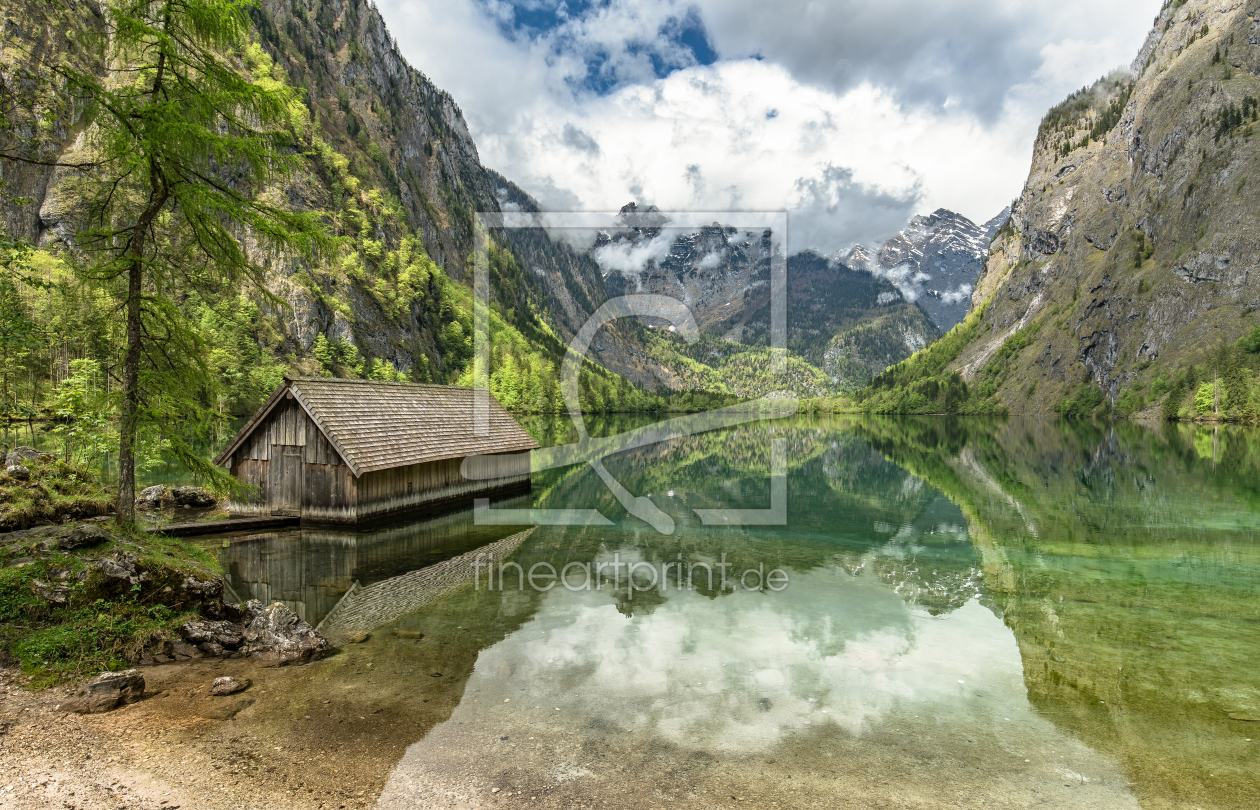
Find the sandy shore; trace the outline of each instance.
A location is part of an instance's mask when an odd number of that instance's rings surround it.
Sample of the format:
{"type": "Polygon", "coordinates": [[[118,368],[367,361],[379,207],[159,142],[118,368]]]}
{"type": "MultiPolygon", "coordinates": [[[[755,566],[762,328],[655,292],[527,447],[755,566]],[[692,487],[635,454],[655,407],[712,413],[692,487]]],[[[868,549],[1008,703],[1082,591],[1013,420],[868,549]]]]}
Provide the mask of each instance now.
{"type": "Polygon", "coordinates": [[[73,686],[31,691],[16,670],[0,670],[0,807],[96,810],[179,808],[209,810],[354,808],[374,805],[391,771],[409,745],[450,715],[465,682],[455,662],[442,660],[437,648],[409,642],[408,663],[426,670],[449,664],[444,676],[400,679],[390,651],[398,641],[354,645],[327,659],[302,666],[263,668],[245,660],[200,660],[143,668],[147,690],[143,701],[99,715],[66,714],[55,707],[73,692],[73,686]],[[252,679],[250,689],[229,697],[211,697],[208,687],[220,674],[252,679]]]}

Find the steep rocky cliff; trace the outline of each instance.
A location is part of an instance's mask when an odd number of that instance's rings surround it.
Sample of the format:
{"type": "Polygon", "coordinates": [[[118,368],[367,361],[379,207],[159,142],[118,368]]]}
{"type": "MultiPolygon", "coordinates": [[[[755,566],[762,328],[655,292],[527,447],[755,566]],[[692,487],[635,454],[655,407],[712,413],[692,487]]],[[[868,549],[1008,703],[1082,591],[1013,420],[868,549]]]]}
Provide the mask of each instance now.
{"type": "Polygon", "coordinates": [[[999,230],[972,298],[970,338],[949,365],[974,384],[1001,348],[1005,366],[995,398],[1012,411],[1045,411],[1089,388],[1114,404],[1124,399],[1130,410],[1155,409],[1170,380],[1238,340],[1255,326],[1260,302],[1260,142],[1255,138],[1260,78],[1260,21],[1256,0],[1181,0],[1166,3],[1130,72],[1116,73],[1077,93],[1049,112],[1038,132],[1030,174],[1008,222],[999,230]]]}
{"type": "MultiPolygon", "coordinates": [[[[467,359],[468,295],[458,290],[471,282],[472,222],[475,211],[499,212],[502,202],[537,207],[524,192],[482,164],[457,102],[404,60],[374,5],[358,0],[263,0],[250,14],[262,53],[241,57],[252,70],[301,89],[310,119],[302,146],[310,150],[309,173],[284,192],[293,205],[327,212],[332,231],[351,240],[345,251],[316,268],[274,263],[268,286],[288,307],[263,307],[274,329],[262,329],[266,352],[300,371],[318,371],[317,340],[344,347],[336,373],[354,373],[355,361],[388,361],[398,372],[421,379],[451,380],[467,359]],[[463,323],[457,335],[446,330],[453,322],[463,323]]],[[[515,255],[496,269],[493,293],[509,323],[535,344],[555,334],[543,353],[552,358],[606,296],[595,263],[568,245],[536,233],[507,231],[498,235],[515,255]]],[[[63,4],[0,0],[5,44],[0,61],[8,86],[36,87],[40,63],[65,57],[103,73],[102,10],[96,0],[68,0],[63,4]]],[[[5,232],[53,252],[73,248],[77,202],[65,168],[5,161],[0,216],[5,232]]],[[[6,147],[47,163],[67,160],[81,148],[90,119],[78,108],[50,128],[9,109],[20,126],[3,138],[6,147]]],[[[655,378],[618,362],[628,351],[605,359],[605,365],[640,383],[655,384],[655,378]]]]}

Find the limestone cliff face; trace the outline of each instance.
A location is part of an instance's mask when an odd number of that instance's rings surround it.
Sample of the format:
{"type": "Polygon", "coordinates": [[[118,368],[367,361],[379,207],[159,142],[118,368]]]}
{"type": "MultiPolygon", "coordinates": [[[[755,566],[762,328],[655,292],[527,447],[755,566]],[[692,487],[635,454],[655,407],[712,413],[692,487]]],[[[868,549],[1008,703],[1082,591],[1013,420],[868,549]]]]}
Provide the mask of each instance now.
{"type": "MultiPolygon", "coordinates": [[[[434,278],[411,291],[400,280],[405,259],[423,251],[456,285],[470,282],[475,213],[539,209],[527,192],[483,165],[457,102],[404,60],[376,8],[365,0],[262,0],[250,13],[254,38],[275,63],[270,75],[302,90],[310,118],[309,171],[278,192],[296,207],[324,212],[332,230],[353,244],[316,267],[263,255],[254,257],[269,269],[267,286],[286,306],[259,299],[268,321],[258,340],[290,369],[313,374],[321,369],[312,352],[319,338],[354,347],[363,361],[388,361],[398,371],[422,379],[454,381],[469,354],[447,335],[462,295],[434,278]]],[[[506,319],[553,359],[607,297],[628,291],[604,275],[593,256],[537,229],[502,231],[498,244],[511,247],[511,265],[497,268],[492,292],[506,319]]],[[[730,336],[720,347],[736,350],[766,343],[768,263],[759,238],[708,229],[682,238],[668,259],[647,269],[633,289],[669,294],[689,303],[708,332],[730,336]]],[[[854,386],[933,337],[935,331],[885,283],[866,276],[858,285],[867,304],[857,307],[832,284],[820,283],[828,304],[794,293],[790,320],[795,351],[827,369],[833,382],[854,386]],[[905,315],[887,335],[865,323],[899,307],[905,315]],[[861,333],[827,350],[827,343],[839,327],[865,326],[861,333]]],[[[68,0],[58,7],[35,0],[0,0],[4,41],[0,51],[0,80],[18,84],[44,60],[70,58],[89,70],[106,73],[98,35],[103,21],[99,0],[68,0]]],[[[0,168],[0,228],[50,251],[71,250],[82,223],[70,170],[6,161],[0,168]]],[[[649,389],[705,388],[730,381],[718,373],[685,379],[683,371],[714,360],[710,353],[690,359],[653,355],[642,326],[621,322],[602,328],[592,345],[593,359],[620,376],[649,389]]],[[[9,132],[0,132],[0,146],[25,150],[30,158],[52,163],[74,157],[91,122],[80,109],[48,128],[12,109],[4,111],[19,123],[20,146],[9,132]]],[[[814,274],[800,282],[811,289],[827,274],[814,274]]],[[[829,389],[811,384],[799,392],[816,395],[829,389]]],[[[823,371],[802,367],[804,378],[822,377],[823,371]]],[[[847,270],[834,278],[851,283],[847,270]]]]}
{"type": "MultiPolygon", "coordinates": [[[[410,225],[423,231],[426,247],[433,258],[459,278],[470,242],[468,234],[456,226],[460,205],[467,210],[498,210],[493,189],[456,102],[403,60],[375,7],[351,0],[264,0],[252,14],[259,38],[295,85],[308,91],[313,121],[332,141],[345,140],[364,147],[374,142],[384,150],[410,225]]],[[[69,58],[90,69],[102,65],[102,51],[78,46],[103,22],[100,4],[91,0],[66,0],[63,8],[21,0],[4,0],[2,25],[6,44],[4,60],[9,81],[15,79],[14,67],[38,68],[39,61],[69,58]]],[[[2,208],[6,231],[44,245],[61,238],[68,206],[55,187],[66,171],[44,166],[6,164],[7,191],[24,199],[6,199],[2,208]]],[[[50,162],[71,152],[88,121],[81,117],[62,121],[42,136],[33,156],[50,162]]]]}
{"type": "Polygon", "coordinates": [[[1225,341],[1234,341],[1256,324],[1260,298],[1260,140],[1256,140],[1256,97],[1260,97],[1260,20],[1256,0],[1194,0],[1166,4],[1129,74],[1109,77],[1050,111],[1038,132],[1030,175],[1007,223],[997,234],[971,300],[973,312],[984,306],[980,334],[952,364],[970,380],[1004,341],[1021,329],[1034,338],[1013,360],[1015,368],[997,395],[1013,411],[1045,410],[1082,382],[1101,387],[1114,403],[1125,389],[1146,384],[1158,374],[1202,362],[1225,341]]]}

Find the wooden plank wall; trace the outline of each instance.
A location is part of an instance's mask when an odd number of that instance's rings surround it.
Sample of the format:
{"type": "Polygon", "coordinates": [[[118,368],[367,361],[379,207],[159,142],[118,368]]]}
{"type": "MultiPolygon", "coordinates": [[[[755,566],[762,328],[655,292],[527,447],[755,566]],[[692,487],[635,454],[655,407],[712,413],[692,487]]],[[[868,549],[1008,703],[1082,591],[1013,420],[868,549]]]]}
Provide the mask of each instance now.
{"type": "Polygon", "coordinates": [[[234,458],[245,458],[263,461],[270,461],[270,449],[272,445],[307,446],[312,435],[317,439],[315,448],[307,448],[305,460],[309,463],[342,464],[342,460],[295,400],[286,400],[277,405],[265,421],[257,427],[236,452],[234,458]]]}
{"type": "Polygon", "coordinates": [[[444,460],[383,470],[364,474],[358,481],[358,496],[356,516],[360,519],[419,508],[429,504],[519,485],[526,485],[530,480],[528,467],[522,465],[521,454],[502,454],[491,458],[502,461],[490,462],[498,468],[499,477],[472,481],[464,479],[460,471],[463,458],[444,460]]]}
{"type": "Polygon", "coordinates": [[[235,456],[231,464],[231,473],[238,481],[258,488],[254,495],[243,501],[234,497],[229,504],[229,511],[233,514],[250,516],[270,514],[267,506],[268,476],[268,462],[235,456]]]}
{"type": "Polygon", "coordinates": [[[343,462],[336,450],[313,421],[306,417],[305,412],[301,412],[299,406],[299,410],[305,422],[305,463],[332,466],[342,466],[343,462]]]}
{"type": "Polygon", "coordinates": [[[357,481],[347,465],[313,464],[304,464],[304,486],[302,516],[304,521],[327,522],[354,522],[357,516],[357,481]]]}
{"type": "Polygon", "coordinates": [[[304,446],[304,470],[303,515],[319,520],[353,521],[354,477],[339,455],[295,400],[285,400],[277,405],[265,421],[259,425],[235,453],[231,465],[232,474],[242,481],[259,487],[259,494],[245,502],[232,501],[229,508],[232,513],[243,515],[265,515],[270,513],[268,502],[268,478],[272,445],[304,446]]]}

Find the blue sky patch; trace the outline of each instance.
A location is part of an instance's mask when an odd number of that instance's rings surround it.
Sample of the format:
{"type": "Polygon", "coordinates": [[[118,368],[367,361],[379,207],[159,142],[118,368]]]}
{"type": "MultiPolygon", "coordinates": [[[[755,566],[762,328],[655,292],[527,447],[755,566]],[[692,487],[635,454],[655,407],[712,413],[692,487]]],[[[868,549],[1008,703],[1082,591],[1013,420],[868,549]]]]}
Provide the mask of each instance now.
{"type": "Polygon", "coordinates": [[[500,27],[504,34],[514,39],[523,36],[533,40],[561,27],[568,20],[581,17],[599,8],[606,7],[609,2],[593,3],[586,0],[576,0],[556,2],[549,0],[525,0],[511,3],[513,19],[510,23],[500,20],[500,27]]]}
{"type": "MultiPolygon", "coordinates": [[[[691,8],[682,16],[671,16],[660,26],[653,39],[626,39],[619,42],[599,42],[581,39],[580,22],[616,6],[616,0],[514,0],[507,4],[511,15],[498,15],[498,28],[505,38],[518,42],[546,42],[556,56],[579,56],[586,67],[584,76],[570,80],[574,88],[602,95],[610,93],[624,85],[647,80],[645,67],[649,65],[652,78],[662,79],[679,70],[698,65],[711,65],[719,59],[696,8],[691,8]]],[[[477,0],[485,8],[485,0],[477,0]]]]}
{"type": "Polygon", "coordinates": [[[713,49],[708,39],[708,35],[698,14],[695,9],[690,9],[684,19],[678,21],[677,28],[670,32],[661,32],[667,36],[672,36],[676,42],[687,47],[692,53],[698,65],[710,65],[717,61],[718,55],[713,49]]]}

